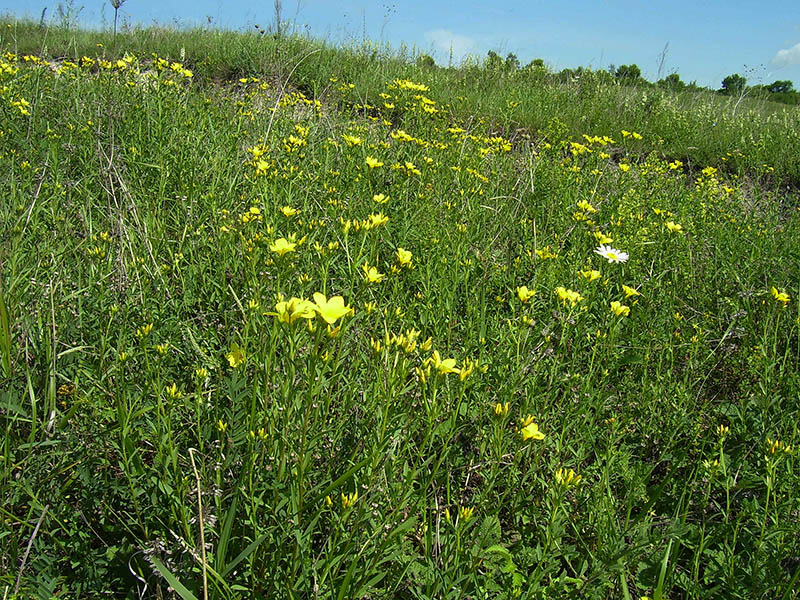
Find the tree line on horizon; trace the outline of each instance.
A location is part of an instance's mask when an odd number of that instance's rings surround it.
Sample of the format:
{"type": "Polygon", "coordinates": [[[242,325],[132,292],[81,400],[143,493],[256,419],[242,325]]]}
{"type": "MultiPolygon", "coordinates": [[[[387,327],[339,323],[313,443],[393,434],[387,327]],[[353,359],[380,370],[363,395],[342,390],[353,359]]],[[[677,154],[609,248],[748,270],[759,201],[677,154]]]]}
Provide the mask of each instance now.
{"type": "MultiPolygon", "coordinates": [[[[777,80],[770,84],[747,85],[747,78],[738,73],[729,75],[722,80],[720,88],[716,89],[700,86],[694,81],[687,83],[683,81],[678,73],[672,73],[654,82],[648,80],[642,76],[641,70],[635,63],[628,65],[610,65],[607,70],[594,71],[594,74],[608,79],[609,83],[618,83],[622,85],[659,88],[677,92],[689,92],[706,91],[728,96],[746,96],[764,99],[789,105],[800,105],[800,91],[796,90],[791,80],[777,80]]],[[[543,59],[537,58],[522,66],[517,56],[513,52],[504,57],[491,49],[482,64],[483,69],[502,72],[529,71],[539,70],[553,75],[557,80],[566,83],[591,70],[583,67],[578,67],[574,69],[566,68],[558,72],[550,72],[543,59]]],[[[418,65],[432,68],[437,66],[434,59],[429,55],[423,53],[417,60],[418,65]]]]}

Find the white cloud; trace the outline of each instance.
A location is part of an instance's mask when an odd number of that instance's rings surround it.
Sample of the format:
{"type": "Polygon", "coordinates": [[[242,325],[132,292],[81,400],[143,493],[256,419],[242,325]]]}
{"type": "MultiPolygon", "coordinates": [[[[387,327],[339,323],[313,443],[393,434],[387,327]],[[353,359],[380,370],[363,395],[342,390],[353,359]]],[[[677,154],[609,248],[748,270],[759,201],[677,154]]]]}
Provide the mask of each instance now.
{"type": "Polygon", "coordinates": [[[792,47],[787,49],[782,49],[778,51],[772,61],[773,64],[781,66],[800,65],[800,42],[792,47]]]}
{"type": "Polygon", "coordinates": [[[448,30],[442,29],[430,31],[425,34],[426,39],[433,44],[435,48],[449,58],[451,52],[454,61],[459,62],[475,48],[476,44],[475,40],[467,36],[457,34],[448,30]]]}

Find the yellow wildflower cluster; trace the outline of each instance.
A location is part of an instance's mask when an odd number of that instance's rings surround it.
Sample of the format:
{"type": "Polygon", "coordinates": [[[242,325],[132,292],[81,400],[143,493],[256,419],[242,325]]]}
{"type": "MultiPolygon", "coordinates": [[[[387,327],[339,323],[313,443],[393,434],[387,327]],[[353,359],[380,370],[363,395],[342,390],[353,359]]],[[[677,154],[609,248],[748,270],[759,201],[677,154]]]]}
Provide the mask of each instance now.
{"type": "Polygon", "coordinates": [[[552,251],[551,247],[548,245],[540,249],[535,249],[535,254],[541,259],[554,259],[558,257],[556,253],[552,251]]]}
{"type": "Polygon", "coordinates": [[[564,304],[569,303],[573,307],[577,305],[580,302],[584,300],[583,296],[579,292],[560,286],[555,289],[555,292],[559,298],[564,304]]]}
{"type": "Polygon", "coordinates": [[[407,79],[395,79],[392,83],[387,86],[390,89],[397,89],[414,91],[421,92],[426,92],[431,91],[429,87],[423,84],[415,83],[407,79]]]}
{"type": "Polygon", "coordinates": [[[409,354],[417,350],[428,352],[432,345],[432,338],[428,337],[424,342],[419,342],[421,331],[411,328],[400,334],[392,334],[388,331],[382,340],[371,339],[371,347],[378,353],[382,352],[385,348],[387,350],[393,346],[402,349],[405,353],[409,354]]]}
{"type": "Polygon", "coordinates": [[[356,491],[350,494],[341,493],[341,504],[343,510],[347,510],[355,505],[358,499],[358,492],[356,491]]]}
{"type": "Polygon", "coordinates": [[[273,313],[268,311],[267,315],[276,317],[278,321],[291,325],[301,319],[309,320],[318,316],[330,326],[342,317],[354,314],[354,309],[346,305],[342,296],[334,296],[329,299],[322,293],[316,292],[313,296],[314,302],[301,298],[293,297],[286,300],[280,293],[273,313]]]}
{"type": "Polygon", "coordinates": [[[573,469],[559,468],[555,473],[554,477],[556,484],[566,489],[577,486],[583,477],[581,475],[577,475],[573,469]]]}
{"type": "Polygon", "coordinates": [[[766,442],[766,456],[768,459],[781,454],[790,454],[792,451],[792,446],[778,440],[767,437],[766,442]]]}

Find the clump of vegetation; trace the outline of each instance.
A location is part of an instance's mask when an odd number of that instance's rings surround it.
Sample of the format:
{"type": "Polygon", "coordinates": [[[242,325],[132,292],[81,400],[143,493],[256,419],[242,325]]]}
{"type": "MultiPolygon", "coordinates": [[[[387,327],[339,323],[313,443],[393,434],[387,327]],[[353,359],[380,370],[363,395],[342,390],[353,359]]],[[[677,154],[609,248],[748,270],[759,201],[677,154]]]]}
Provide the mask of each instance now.
{"type": "Polygon", "coordinates": [[[0,412],[5,432],[0,444],[0,584],[8,597],[154,597],[497,598],[790,597],[800,581],[797,500],[799,288],[797,242],[800,226],[797,198],[776,184],[796,177],[785,149],[798,143],[794,114],[726,104],[718,95],[686,104],[669,89],[639,92],[587,70],[560,84],[541,63],[522,69],[511,55],[494,66],[446,69],[369,49],[337,50],[301,38],[147,29],[116,36],[73,31],[34,49],[25,24],[3,23],[0,83],[2,194],[0,209],[0,412]],[[472,68],[486,75],[476,87],[472,68]]]}

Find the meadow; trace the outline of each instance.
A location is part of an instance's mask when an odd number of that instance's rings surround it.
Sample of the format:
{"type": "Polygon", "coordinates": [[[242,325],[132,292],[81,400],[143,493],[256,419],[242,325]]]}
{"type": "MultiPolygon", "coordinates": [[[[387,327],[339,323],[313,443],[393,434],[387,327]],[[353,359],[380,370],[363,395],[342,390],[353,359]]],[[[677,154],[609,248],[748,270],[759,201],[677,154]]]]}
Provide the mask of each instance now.
{"type": "Polygon", "coordinates": [[[505,73],[423,66],[373,45],[342,49],[300,37],[153,28],[113,35],[3,20],[0,28],[0,357],[0,586],[4,598],[650,598],[797,598],[800,593],[799,345],[800,243],[800,111],[761,103],[607,85],[589,70],[574,82],[556,82],[545,70],[505,73]]]}

